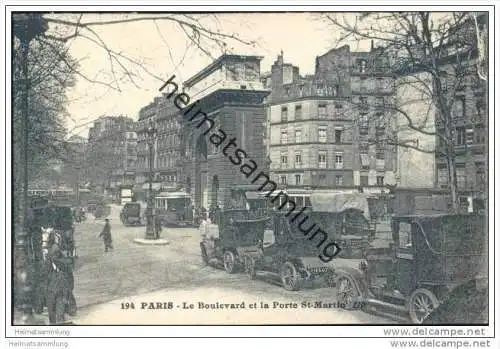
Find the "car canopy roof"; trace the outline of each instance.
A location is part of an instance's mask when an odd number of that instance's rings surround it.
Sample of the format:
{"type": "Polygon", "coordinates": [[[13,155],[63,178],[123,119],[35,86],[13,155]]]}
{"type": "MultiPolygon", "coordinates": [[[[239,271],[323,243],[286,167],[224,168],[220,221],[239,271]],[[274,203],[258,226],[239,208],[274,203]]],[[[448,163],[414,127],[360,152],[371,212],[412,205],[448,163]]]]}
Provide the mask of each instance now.
{"type": "Polygon", "coordinates": [[[372,196],[362,193],[312,193],[310,197],[311,207],[314,212],[323,212],[340,213],[350,209],[355,209],[361,211],[366,219],[370,221],[370,214],[368,202],[368,198],[372,196]]]}

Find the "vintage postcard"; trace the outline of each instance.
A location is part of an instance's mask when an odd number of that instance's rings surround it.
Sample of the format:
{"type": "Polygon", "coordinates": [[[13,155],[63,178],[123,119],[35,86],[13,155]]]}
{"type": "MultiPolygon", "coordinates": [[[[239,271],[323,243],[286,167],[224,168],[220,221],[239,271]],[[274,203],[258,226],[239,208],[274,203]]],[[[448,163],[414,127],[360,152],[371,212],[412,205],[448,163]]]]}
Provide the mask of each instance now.
{"type": "MultiPolygon", "coordinates": [[[[493,334],[493,224],[492,219],[493,137],[493,7],[428,7],[237,7],[60,7],[34,9],[6,7],[9,105],[8,114],[11,190],[7,246],[7,333],[16,336],[141,336],[139,325],[165,325],[160,328],[144,327],[149,335],[190,336],[187,328],[166,325],[245,325],[242,335],[257,335],[266,328],[249,328],[254,325],[314,325],[314,336],[438,336],[465,337],[479,341],[493,334]],[[100,335],[90,326],[131,326],[119,333],[111,327],[100,335]],[[432,332],[438,325],[452,326],[454,332],[432,332]],[[403,332],[386,333],[396,326],[403,332]]],[[[287,332],[286,336],[305,335],[299,329],[287,332]]],[[[284,335],[284,328],[269,333],[284,335]]]]}

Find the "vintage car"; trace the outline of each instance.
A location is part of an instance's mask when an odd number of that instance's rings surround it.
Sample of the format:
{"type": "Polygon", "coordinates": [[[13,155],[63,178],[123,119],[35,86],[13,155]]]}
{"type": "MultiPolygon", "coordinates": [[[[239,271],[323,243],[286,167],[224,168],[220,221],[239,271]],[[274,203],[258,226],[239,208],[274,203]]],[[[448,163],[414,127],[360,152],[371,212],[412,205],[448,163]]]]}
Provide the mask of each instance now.
{"type": "Polygon", "coordinates": [[[486,234],[484,227],[485,215],[436,214],[427,216],[415,215],[394,216],[392,222],[392,242],[389,248],[370,248],[365,251],[364,256],[356,267],[340,265],[340,261],[336,264],[338,301],[348,308],[354,308],[355,302],[392,313],[409,317],[412,323],[421,323],[440,303],[453,288],[468,281],[485,275],[485,269],[487,265],[485,244],[486,234]]]}
{"type": "Polygon", "coordinates": [[[200,244],[202,259],[207,264],[216,265],[222,265],[227,273],[234,273],[242,266],[244,253],[249,249],[254,249],[262,235],[266,222],[269,218],[265,211],[258,210],[234,209],[229,209],[218,212],[218,224],[212,224],[212,233],[204,235],[200,244]]]}
{"type": "Polygon", "coordinates": [[[329,233],[339,244],[342,250],[337,258],[361,258],[363,251],[368,248],[375,234],[374,227],[371,222],[370,210],[368,200],[371,196],[363,193],[313,193],[310,197],[310,211],[308,214],[312,221],[319,225],[329,233]]]}
{"type": "MultiPolygon", "coordinates": [[[[205,231],[202,235],[202,240],[200,244],[202,259],[207,264],[215,266],[223,266],[227,273],[233,273],[239,270],[243,270],[243,254],[249,249],[255,249],[263,233],[269,217],[265,198],[258,198],[259,204],[255,204],[255,200],[250,200],[249,197],[253,197],[255,193],[255,187],[247,186],[235,186],[230,191],[230,195],[227,197],[223,208],[215,211],[215,222],[209,223],[203,220],[199,230],[205,231]]],[[[208,211],[206,215],[208,219],[208,211]]]]}
{"type": "Polygon", "coordinates": [[[35,293],[36,297],[35,312],[41,313],[46,306],[48,311],[50,324],[58,324],[64,322],[64,314],[74,315],[76,311],[76,302],[73,292],[74,285],[73,270],[77,256],[74,235],[73,215],[70,207],[46,204],[41,206],[31,208],[28,222],[30,237],[31,253],[35,268],[35,293]]]}
{"type": "Polygon", "coordinates": [[[305,283],[320,278],[330,286],[334,286],[335,278],[333,269],[318,258],[318,251],[314,243],[304,238],[304,234],[298,230],[294,223],[292,225],[284,212],[274,212],[265,230],[259,238],[258,243],[253,249],[250,248],[245,251],[244,258],[244,264],[246,273],[250,279],[255,279],[258,272],[263,271],[279,277],[282,285],[285,289],[292,291],[296,291],[302,288],[305,283]]]}
{"type": "Polygon", "coordinates": [[[130,203],[125,203],[120,213],[120,219],[123,225],[127,226],[134,225],[141,225],[142,221],[141,207],[140,203],[136,202],[128,202],[130,203]]]}

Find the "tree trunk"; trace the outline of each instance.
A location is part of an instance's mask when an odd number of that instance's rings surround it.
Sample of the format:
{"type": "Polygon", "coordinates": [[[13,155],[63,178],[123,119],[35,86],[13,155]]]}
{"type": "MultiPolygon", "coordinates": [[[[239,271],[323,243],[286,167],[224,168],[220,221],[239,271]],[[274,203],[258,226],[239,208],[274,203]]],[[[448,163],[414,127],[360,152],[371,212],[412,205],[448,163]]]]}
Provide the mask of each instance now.
{"type": "Polygon", "coordinates": [[[458,213],[459,211],[458,189],[457,186],[456,165],[455,158],[454,149],[448,149],[447,159],[447,163],[448,171],[451,196],[453,213],[458,213]]]}

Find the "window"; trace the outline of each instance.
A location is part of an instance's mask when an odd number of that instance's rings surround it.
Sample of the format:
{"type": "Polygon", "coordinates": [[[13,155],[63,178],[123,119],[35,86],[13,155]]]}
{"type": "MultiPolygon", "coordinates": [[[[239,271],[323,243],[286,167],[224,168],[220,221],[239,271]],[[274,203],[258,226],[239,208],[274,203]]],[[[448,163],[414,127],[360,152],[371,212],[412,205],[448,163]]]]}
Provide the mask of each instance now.
{"type": "Polygon", "coordinates": [[[369,108],[368,105],[368,98],[366,97],[360,97],[359,100],[359,107],[363,112],[367,112],[369,108]]]}
{"type": "Polygon", "coordinates": [[[484,189],[486,181],[485,172],[485,168],[484,163],[476,163],[476,186],[477,186],[479,190],[484,189]]]}
{"type": "Polygon", "coordinates": [[[368,154],[369,148],[369,143],[366,141],[360,141],[359,145],[359,149],[360,153],[364,154],[368,154]]]}
{"type": "Polygon", "coordinates": [[[462,164],[457,164],[456,171],[457,183],[457,187],[461,189],[465,188],[466,186],[466,177],[465,166],[462,164]]]}
{"type": "Polygon", "coordinates": [[[281,144],[287,144],[287,142],[288,134],[286,129],[282,129],[281,132],[281,136],[280,141],[281,139],[281,144]]]}
{"type": "Polygon", "coordinates": [[[465,136],[466,132],[465,131],[465,127],[457,127],[456,130],[456,145],[464,145],[465,143],[465,136]]]}
{"type": "Polygon", "coordinates": [[[339,144],[342,143],[342,130],[340,129],[335,129],[335,143],[339,144]]]}
{"type": "Polygon", "coordinates": [[[361,175],[360,176],[360,185],[363,186],[368,186],[368,175],[364,174],[363,174],[361,175]]]}
{"type": "Polygon", "coordinates": [[[316,88],[317,92],[317,95],[322,96],[325,94],[324,87],[324,85],[322,84],[317,84],[316,88]]]}
{"type": "Polygon", "coordinates": [[[325,152],[320,152],[318,155],[318,167],[321,168],[327,168],[327,153],[325,152]]]}
{"type": "Polygon", "coordinates": [[[295,130],[295,143],[301,143],[302,141],[302,134],[301,130],[295,130]]]}
{"type": "Polygon", "coordinates": [[[383,128],[377,127],[375,131],[375,136],[377,141],[382,141],[385,135],[385,129],[383,128]]]}
{"type": "Polygon", "coordinates": [[[288,166],[288,156],[286,152],[282,153],[281,154],[281,167],[283,168],[287,168],[288,166]]]}
{"type": "Polygon", "coordinates": [[[326,126],[319,126],[318,129],[318,141],[322,143],[328,142],[327,141],[327,130],[326,126]]]}
{"type": "Polygon", "coordinates": [[[466,112],[466,104],[465,97],[463,96],[458,96],[454,98],[456,99],[455,100],[453,108],[453,116],[456,118],[465,118],[466,112]]]}
{"type": "Polygon", "coordinates": [[[286,185],[287,183],[287,176],[285,175],[281,175],[280,178],[280,184],[286,185]]]}
{"type": "Polygon", "coordinates": [[[466,144],[473,144],[475,139],[474,136],[474,128],[471,126],[466,128],[466,144]]]}
{"type": "Polygon", "coordinates": [[[282,122],[286,122],[288,119],[288,111],[287,107],[282,107],[281,112],[281,120],[282,122]]]}
{"type": "Polygon", "coordinates": [[[336,154],[335,159],[335,168],[338,169],[342,169],[343,167],[343,155],[341,154],[336,154]]]}
{"type": "Polygon", "coordinates": [[[335,85],[333,88],[333,96],[338,96],[339,94],[340,89],[339,85],[335,85]]]}
{"type": "Polygon", "coordinates": [[[484,117],[485,113],[485,102],[483,99],[479,99],[481,100],[476,101],[476,113],[479,119],[481,119],[484,117]]]}
{"type": "Polygon", "coordinates": [[[336,103],[335,106],[335,115],[339,118],[341,118],[343,113],[343,105],[340,103],[336,103]]]}
{"type": "Polygon", "coordinates": [[[295,153],[295,167],[297,168],[301,168],[302,166],[302,152],[298,151],[296,152],[295,153]]]}
{"type": "Polygon", "coordinates": [[[366,60],[360,60],[359,63],[359,71],[360,73],[364,73],[366,72],[366,68],[367,64],[366,60]]]}
{"type": "Polygon", "coordinates": [[[380,160],[384,160],[385,158],[385,150],[383,144],[377,144],[376,147],[376,159],[380,160]]]}
{"type": "Polygon", "coordinates": [[[383,108],[385,104],[385,100],[384,97],[377,97],[376,100],[376,104],[378,108],[383,108]]]}
{"type": "Polygon", "coordinates": [[[369,130],[369,125],[368,114],[366,113],[361,113],[359,119],[359,133],[363,135],[367,135],[369,130]]]}
{"type": "Polygon", "coordinates": [[[327,181],[327,178],[325,174],[320,174],[319,177],[319,183],[323,185],[325,185],[327,181]]]}
{"type": "Polygon", "coordinates": [[[377,176],[376,178],[376,182],[378,186],[383,186],[384,184],[384,176],[377,176]]]}
{"type": "Polygon", "coordinates": [[[438,179],[437,177],[438,182],[438,186],[441,188],[447,188],[448,186],[448,171],[446,167],[440,167],[442,168],[438,168],[438,179]]]}
{"type": "Polygon", "coordinates": [[[486,138],[485,137],[485,127],[482,125],[476,125],[474,135],[475,133],[475,142],[481,144],[481,143],[485,143],[486,138]]]}
{"type": "Polygon", "coordinates": [[[295,108],[295,120],[301,120],[302,118],[302,109],[301,105],[296,105],[295,108]]]}
{"type": "Polygon", "coordinates": [[[296,174],[295,177],[295,185],[299,185],[302,184],[302,175],[300,174],[296,174]]]}
{"type": "Polygon", "coordinates": [[[335,182],[336,186],[342,186],[343,184],[343,176],[341,175],[336,175],[335,178],[335,182]]]}
{"type": "Polygon", "coordinates": [[[322,104],[324,105],[319,105],[318,108],[318,114],[319,118],[326,118],[327,116],[327,110],[326,105],[322,104]]]}

